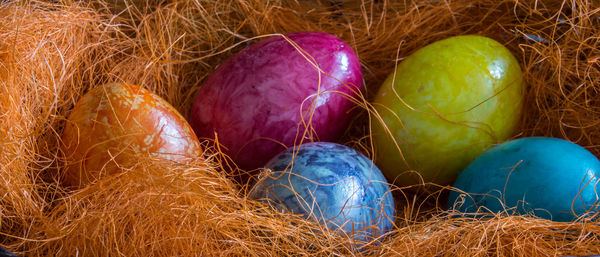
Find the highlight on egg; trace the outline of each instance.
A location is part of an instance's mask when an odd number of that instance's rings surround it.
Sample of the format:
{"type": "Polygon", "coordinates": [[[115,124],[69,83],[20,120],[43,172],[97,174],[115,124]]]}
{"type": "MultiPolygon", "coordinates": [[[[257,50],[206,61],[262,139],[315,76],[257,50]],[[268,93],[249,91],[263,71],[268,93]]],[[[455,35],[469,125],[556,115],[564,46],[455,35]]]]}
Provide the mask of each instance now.
{"type": "Polygon", "coordinates": [[[62,171],[61,178],[65,185],[80,187],[88,184],[107,175],[117,173],[123,168],[132,167],[137,162],[136,155],[143,154],[155,158],[183,163],[201,156],[201,146],[192,129],[183,117],[168,102],[151,92],[141,87],[125,83],[113,83],[91,89],[76,104],[69,115],[62,136],[62,149],[65,155],[65,166],[62,171]]]}
{"type": "Polygon", "coordinates": [[[362,87],[362,74],[359,59],[349,45],[335,36],[319,32],[298,32],[267,39],[250,46],[226,60],[209,76],[197,93],[191,109],[190,123],[200,138],[218,139],[224,150],[240,168],[248,170],[260,168],[271,158],[282,151],[301,142],[322,141],[335,141],[347,128],[353,103],[349,98],[357,98],[362,87]]]}
{"type": "Polygon", "coordinates": [[[471,161],[493,144],[504,141],[513,135],[521,116],[522,96],[522,72],[518,62],[509,50],[497,41],[486,37],[472,35],[452,37],[435,42],[418,50],[399,63],[397,69],[389,75],[378,92],[373,102],[376,114],[371,120],[373,129],[372,133],[376,162],[390,180],[405,186],[431,182],[442,185],[449,185],[456,179],[457,173],[471,161]]]}
{"type": "Polygon", "coordinates": [[[600,188],[599,184],[600,161],[591,153],[581,146],[565,140],[553,138],[539,137],[532,137],[509,141],[498,145],[484,153],[472,162],[459,176],[454,185],[455,189],[450,194],[448,202],[449,208],[466,213],[486,212],[525,215],[531,215],[556,221],[574,221],[580,216],[585,214],[592,215],[597,212],[600,188]]]}
{"type": "Polygon", "coordinates": [[[362,241],[368,241],[381,236],[393,228],[395,217],[395,207],[389,184],[381,172],[370,159],[350,147],[328,142],[314,142],[291,148],[279,154],[270,160],[250,194],[250,198],[270,202],[282,210],[302,214],[307,218],[326,224],[330,229],[344,233],[362,241]]]}

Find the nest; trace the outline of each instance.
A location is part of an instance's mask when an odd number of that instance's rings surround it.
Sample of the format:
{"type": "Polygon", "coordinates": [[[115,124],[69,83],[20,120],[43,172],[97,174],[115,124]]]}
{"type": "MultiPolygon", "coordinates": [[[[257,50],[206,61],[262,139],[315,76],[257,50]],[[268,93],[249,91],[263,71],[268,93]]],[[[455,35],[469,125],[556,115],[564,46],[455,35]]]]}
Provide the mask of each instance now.
{"type": "MultiPolygon", "coordinates": [[[[485,218],[454,217],[437,205],[441,192],[418,197],[399,188],[393,188],[398,207],[396,227],[379,243],[366,243],[361,251],[354,248],[352,240],[296,215],[283,213],[246,198],[246,188],[235,183],[225,175],[229,161],[218,150],[207,146],[204,158],[185,165],[140,158],[139,164],[123,173],[78,190],[66,190],[57,181],[62,162],[60,135],[69,111],[81,96],[90,89],[109,82],[125,82],[142,85],[169,101],[183,114],[187,114],[195,93],[206,76],[221,62],[248,44],[270,35],[299,31],[322,31],[341,37],[357,51],[364,71],[365,99],[369,100],[398,62],[426,44],[455,35],[476,34],[490,37],[506,45],[521,63],[524,72],[525,96],[521,125],[515,137],[550,136],[571,140],[600,157],[600,37],[600,8],[591,1],[514,1],[510,0],[444,1],[272,1],[126,1],[98,0],[88,4],[78,2],[0,1],[0,174],[0,244],[25,256],[298,256],[331,255],[472,256],[546,256],[591,254],[600,252],[600,226],[592,222],[561,223],[524,216],[497,215],[485,218]]],[[[368,111],[365,106],[343,138],[343,143],[370,154],[368,111]]]]}

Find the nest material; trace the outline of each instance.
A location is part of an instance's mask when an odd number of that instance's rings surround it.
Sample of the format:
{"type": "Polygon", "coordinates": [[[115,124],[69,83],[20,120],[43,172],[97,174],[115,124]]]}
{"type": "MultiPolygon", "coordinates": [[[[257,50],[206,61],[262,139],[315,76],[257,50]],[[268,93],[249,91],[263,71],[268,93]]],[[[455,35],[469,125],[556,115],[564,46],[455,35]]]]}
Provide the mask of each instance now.
{"type": "MultiPolygon", "coordinates": [[[[600,7],[594,1],[404,1],[186,1],[99,1],[86,5],[76,2],[47,3],[35,1],[0,2],[0,203],[0,238],[3,245],[26,256],[195,256],[371,255],[436,256],[536,256],[581,255],[600,252],[600,226],[592,222],[560,223],[526,217],[499,215],[488,218],[458,218],[436,206],[438,194],[418,198],[398,188],[394,189],[398,207],[397,227],[379,244],[366,244],[362,251],[355,250],[351,240],[296,215],[286,214],[245,198],[245,189],[228,180],[223,172],[227,159],[216,149],[207,148],[206,159],[184,165],[141,159],[139,164],[121,175],[104,179],[93,185],[76,191],[65,191],[56,180],[65,153],[61,152],[59,136],[70,108],[90,88],[117,81],[141,85],[159,94],[186,115],[195,92],[205,78],[219,63],[259,37],[268,34],[315,30],[337,35],[355,48],[363,66],[367,100],[371,98],[386,77],[402,59],[426,44],[454,35],[477,34],[493,38],[507,46],[522,64],[526,83],[523,117],[517,136],[550,136],[568,139],[600,156],[600,104],[598,87],[600,80],[600,7]]],[[[363,110],[344,137],[344,143],[370,154],[368,111],[363,110]]]]}

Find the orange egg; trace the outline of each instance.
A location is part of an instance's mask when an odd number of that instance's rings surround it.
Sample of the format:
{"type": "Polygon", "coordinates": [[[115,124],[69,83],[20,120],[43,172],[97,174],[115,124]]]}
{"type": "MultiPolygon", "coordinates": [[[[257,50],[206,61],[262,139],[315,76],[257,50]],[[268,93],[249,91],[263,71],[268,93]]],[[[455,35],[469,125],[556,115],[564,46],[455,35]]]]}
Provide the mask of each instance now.
{"type": "Polygon", "coordinates": [[[93,89],[81,98],[72,111],[68,119],[62,136],[64,152],[66,156],[66,164],[62,174],[62,179],[66,185],[80,187],[107,175],[116,173],[125,168],[129,168],[136,164],[136,156],[143,154],[161,159],[179,162],[185,162],[201,155],[201,147],[195,134],[185,119],[168,103],[164,99],[141,87],[129,84],[115,83],[93,89]]]}

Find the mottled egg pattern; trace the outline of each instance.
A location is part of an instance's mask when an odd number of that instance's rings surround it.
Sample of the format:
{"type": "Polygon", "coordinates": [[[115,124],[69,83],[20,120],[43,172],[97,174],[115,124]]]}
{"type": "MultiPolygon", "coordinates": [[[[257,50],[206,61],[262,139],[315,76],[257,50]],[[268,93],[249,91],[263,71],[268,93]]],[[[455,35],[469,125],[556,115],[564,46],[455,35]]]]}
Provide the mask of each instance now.
{"type": "Polygon", "coordinates": [[[470,164],[459,176],[454,186],[463,192],[452,191],[450,195],[448,204],[451,208],[456,207],[459,211],[471,213],[488,210],[492,212],[502,212],[506,210],[508,214],[532,214],[539,217],[559,221],[571,221],[590,210],[594,212],[597,210],[598,193],[600,188],[597,184],[600,167],[600,161],[591,153],[582,147],[570,142],[561,139],[537,137],[519,139],[503,143],[485,152],[470,164]]]}
{"type": "Polygon", "coordinates": [[[270,160],[266,166],[271,172],[264,172],[261,179],[250,194],[253,199],[269,199],[282,209],[297,213],[302,213],[308,218],[313,218],[328,225],[332,229],[340,229],[348,233],[358,232],[355,237],[362,240],[368,240],[381,235],[391,229],[395,216],[394,202],[387,182],[378,168],[365,156],[353,149],[339,144],[324,142],[314,142],[286,150],[270,160]]]}
{"type": "Polygon", "coordinates": [[[420,49],[402,61],[398,66],[396,71],[391,73],[381,87],[374,100],[374,105],[385,126],[377,119],[372,119],[373,129],[372,138],[376,149],[377,163],[387,177],[400,185],[412,185],[421,183],[421,179],[425,182],[431,182],[443,185],[450,184],[456,179],[458,172],[465,168],[469,163],[493,144],[508,139],[514,132],[520,119],[522,96],[522,73],[518,61],[506,47],[494,40],[486,37],[470,35],[452,37],[435,42],[420,49]],[[419,174],[408,172],[409,170],[417,170],[419,174]]]}
{"type": "Polygon", "coordinates": [[[305,141],[333,141],[346,129],[352,104],[347,98],[353,96],[362,88],[362,74],[358,58],[350,46],[335,36],[317,32],[301,32],[286,35],[309,55],[304,56],[289,42],[282,37],[270,38],[248,47],[221,64],[207,79],[197,94],[191,110],[190,123],[199,137],[214,138],[216,133],[221,144],[226,147],[226,151],[241,168],[246,169],[260,168],[273,156],[298,142],[306,131],[305,141]],[[326,74],[320,72],[309,60],[315,61],[326,74]],[[309,125],[312,129],[306,130],[309,125]]]}
{"type": "Polygon", "coordinates": [[[192,158],[200,156],[201,148],[197,138],[185,119],[169,104],[163,99],[141,87],[129,84],[115,83],[95,88],[83,96],[70,113],[62,138],[67,159],[67,165],[63,173],[64,182],[68,185],[78,186],[86,184],[100,177],[104,174],[111,174],[118,170],[117,166],[126,167],[132,166],[136,161],[131,154],[146,153],[159,158],[181,162],[188,161],[192,158]]]}

